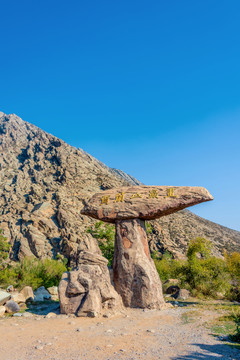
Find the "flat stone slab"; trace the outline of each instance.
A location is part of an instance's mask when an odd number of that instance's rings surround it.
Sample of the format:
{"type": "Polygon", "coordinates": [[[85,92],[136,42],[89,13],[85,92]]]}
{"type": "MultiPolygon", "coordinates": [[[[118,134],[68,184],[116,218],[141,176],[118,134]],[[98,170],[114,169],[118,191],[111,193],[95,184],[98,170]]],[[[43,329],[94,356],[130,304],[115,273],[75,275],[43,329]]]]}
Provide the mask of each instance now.
{"type": "Polygon", "coordinates": [[[173,186],[130,186],[111,189],[97,193],[87,202],[81,212],[83,214],[107,222],[113,223],[117,220],[124,220],[137,218],[143,220],[152,220],[200,203],[213,200],[212,195],[203,187],[173,186]]]}

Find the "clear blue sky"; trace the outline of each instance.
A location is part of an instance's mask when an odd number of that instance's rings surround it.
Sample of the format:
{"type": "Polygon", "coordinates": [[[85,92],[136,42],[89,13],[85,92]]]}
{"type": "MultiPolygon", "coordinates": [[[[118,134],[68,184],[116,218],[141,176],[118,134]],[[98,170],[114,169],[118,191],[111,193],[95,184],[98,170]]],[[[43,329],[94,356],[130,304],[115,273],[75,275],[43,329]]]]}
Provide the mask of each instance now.
{"type": "Polygon", "coordinates": [[[0,110],[9,113],[15,113],[24,119],[61,138],[70,144],[82,148],[111,167],[119,168],[131,174],[146,184],[165,185],[182,185],[205,186],[216,197],[214,201],[191,208],[196,214],[226,226],[240,230],[240,168],[239,164],[240,150],[240,1],[207,0],[105,1],[54,1],[23,1],[0,2],[1,23],[0,42],[1,46],[0,67],[1,79],[0,110]]]}

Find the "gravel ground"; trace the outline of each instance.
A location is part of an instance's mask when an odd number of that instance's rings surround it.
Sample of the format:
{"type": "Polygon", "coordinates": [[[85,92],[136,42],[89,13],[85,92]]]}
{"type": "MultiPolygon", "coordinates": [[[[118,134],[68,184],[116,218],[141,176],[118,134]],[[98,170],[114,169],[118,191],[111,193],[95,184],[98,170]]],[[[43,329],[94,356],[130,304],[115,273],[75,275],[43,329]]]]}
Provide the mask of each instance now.
{"type": "Polygon", "coordinates": [[[176,307],[160,311],[147,311],[130,309],[119,315],[109,318],[102,318],[98,319],[67,317],[63,315],[59,315],[52,318],[47,318],[37,315],[28,318],[24,317],[15,317],[0,319],[0,360],[112,360],[133,360],[137,359],[152,360],[158,359],[185,360],[191,360],[240,359],[240,351],[227,345],[218,338],[212,336],[204,324],[217,316],[215,312],[206,310],[197,318],[189,322],[186,314],[194,309],[190,307],[176,307]]]}

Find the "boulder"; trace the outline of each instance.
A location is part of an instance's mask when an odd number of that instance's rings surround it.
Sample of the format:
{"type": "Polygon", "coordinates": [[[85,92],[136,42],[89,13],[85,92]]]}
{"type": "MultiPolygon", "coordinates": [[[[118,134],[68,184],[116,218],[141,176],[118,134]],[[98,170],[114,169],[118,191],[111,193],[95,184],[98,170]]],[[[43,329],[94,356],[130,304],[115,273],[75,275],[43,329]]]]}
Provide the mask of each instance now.
{"type": "Polygon", "coordinates": [[[20,291],[20,295],[21,293],[24,297],[25,299],[25,302],[29,301],[33,301],[34,299],[34,295],[32,287],[28,286],[26,286],[20,291]]]}
{"type": "Polygon", "coordinates": [[[26,300],[25,299],[24,295],[20,293],[16,292],[12,292],[11,295],[11,300],[12,300],[19,304],[20,303],[25,303],[26,300]]]}
{"type": "Polygon", "coordinates": [[[189,298],[190,296],[190,292],[186,289],[181,289],[173,295],[174,298],[178,300],[185,300],[189,298]]]}
{"type": "Polygon", "coordinates": [[[0,306],[0,317],[3,317],[5,313],[6,309],[6,307],[4,306],[0,306]]]}
{"type": "Polygon", "coordinates": [[[173,295],[179,292],[180,291],[180,287],[176,285],[173,285],[169,286],[166,290],[166,294],[173,295]]]}
{"type": "Polygon", "coordinates": [[[20,307],[19,306],[15,301],[11,300],[10,300],[6,303],[5,308],[6,306],[6,312],[9,313],[13,313],[18,312],[20,311],[20,307]]]}
{"type": "Polygon", "coordinates": [[[58,288],[57,286],[53,286],[48,288],[47,289],[51,296],[51,299],[55,301],[59,299],[58,294],[58,288]]]}
{"type": "Polygon", "coordinates": [[[34,301],[37,302],[41,302],[46,300],[50,300],[51,298],[51,297],[50,293],[46,290],[44,286],[39,287],[35,292],[34,290],[34,301]]]}
{"type": "Polygon", "coordinates": [[[58,295],[58,287],[57,286],[53,286],[48,288],[47,287],[47,291],[52,295],[58,295]]]}
{"type": "Polygon", "coordinates": [[[3,305],[10,299],[11,295],[7,292],[3,290],[0,290],[0,306],[3,305]]]}
{"type": "Polygon", "coordinates": [[[79,256],[77,267],[72,271],[64,273],[58,288],[60,305],[60,310],[62,314],[74,314],[78,316],[85,316],[94,317],[104,313],[105,312],[114,312],[122,308],[122,302],[120,297],[111,284],[109,272],[107,266],[107,260],[100,255],[90,253],[86,251],[82,251],[79,256]]]}

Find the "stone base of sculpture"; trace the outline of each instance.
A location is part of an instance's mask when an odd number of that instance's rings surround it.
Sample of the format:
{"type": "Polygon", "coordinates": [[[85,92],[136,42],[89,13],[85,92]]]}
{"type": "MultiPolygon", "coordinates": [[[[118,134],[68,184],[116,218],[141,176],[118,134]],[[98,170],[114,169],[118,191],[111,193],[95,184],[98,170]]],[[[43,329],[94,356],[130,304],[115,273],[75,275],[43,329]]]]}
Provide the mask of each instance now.
{"type": "Polygon", "coordinates": [[[138,219],[133,219],[131,220],[116,220],[116,229],[115,248],[113,266],[113,272],[115,288],[122,298],[123,302],[126,307],[133,307],[155,309],[166,308],[162,292],[162,285],[154,263],[150,256],[145,225],[145,221],[138,219]]]}
{"type": "Polygon", "coordinates": [[[59,287],[60,312],[64,314],[74,314],[77,316],[87,316],[94,317],[106,313],[116,313],[116,311],[122,309],[122,300],[111,284],[109,272],[107,265],[107,260],[100,255],[83,251],[79,257],[77,269],[63,274],[59,287]]]}

